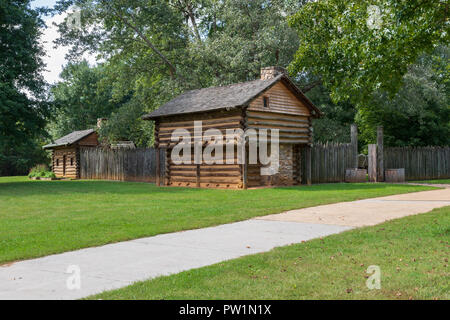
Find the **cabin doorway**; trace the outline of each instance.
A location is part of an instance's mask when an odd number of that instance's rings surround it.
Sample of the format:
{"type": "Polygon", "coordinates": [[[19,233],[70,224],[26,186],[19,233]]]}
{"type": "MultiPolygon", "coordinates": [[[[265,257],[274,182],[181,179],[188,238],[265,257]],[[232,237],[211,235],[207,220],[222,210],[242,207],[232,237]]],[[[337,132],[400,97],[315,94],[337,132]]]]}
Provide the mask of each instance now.
{"type": "Polygon", "coordinates": [[[66,176],[66,155],[63,155],[63,176],[66,176]]]}

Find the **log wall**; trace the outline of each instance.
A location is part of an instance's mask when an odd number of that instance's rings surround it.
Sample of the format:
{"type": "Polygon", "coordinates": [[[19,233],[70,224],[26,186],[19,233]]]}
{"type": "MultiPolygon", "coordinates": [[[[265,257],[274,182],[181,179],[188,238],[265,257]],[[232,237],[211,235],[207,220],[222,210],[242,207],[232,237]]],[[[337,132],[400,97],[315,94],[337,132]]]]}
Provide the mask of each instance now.
{"type": "Polygon", "coordinates": [[[58,178],[70,178],[74,179],[78,178],[78,173],[79,171],[77,149],[75,148],[61,148],[53,150],[52,163],[52,170],[58,178]],[[65,160],[65,171],[64,168],[64,158],[65,160]]]}
{"type": "Polygon", "coordinates": [[[268,112],[266,111],[272,112],[288,114],[309,116],[311,115],[309,109],[290,91],[283,83],[279,82],[255,99],[250,103],[249,110],[259,111],[268,112]],[[264,97],[268,98],[268,105],[266,108],[264,105],[264,97]]]}
{"type": "MultiPolygon", "coordinates": [[[[228,141],[226,139],[226,130],[243,129],[243,119],[242,112],[240,109],[226,112],[221,111],[207,113],[166,118],[161,119],[157,124],[157,129],[155,134],[156,145],[163,149],[167,159],[165,165],[162,170],[164,173],[164,185],[171,186],[205,187],[224,188],[242,188],[243,172],[242,166],[237,163],[237,149],[235,146],[234,159],[234,164],[225,164],[226,160],[224,155],[224,164],[216,164],[210,165],[205,163],[199,164],[194,164],[194,151],[191,147],[191,164],[176,164],[171,161],[171,153],[174,146],[179,142],[171,142],[172,132],[177,129],[186,129],[190,134],[192,138],[195,138],[194,131],[194,121],[202,121],[202,137],[211,137],[206,131],[209,129],[217,129],[221,131],[223,138],[223,143],[228,143],[232,145],[236,143],[238,135],[234,135],[232,139],[228,141]]],[[[206,146],[205,144],[202,149],[202,153],[206,146]]]]}

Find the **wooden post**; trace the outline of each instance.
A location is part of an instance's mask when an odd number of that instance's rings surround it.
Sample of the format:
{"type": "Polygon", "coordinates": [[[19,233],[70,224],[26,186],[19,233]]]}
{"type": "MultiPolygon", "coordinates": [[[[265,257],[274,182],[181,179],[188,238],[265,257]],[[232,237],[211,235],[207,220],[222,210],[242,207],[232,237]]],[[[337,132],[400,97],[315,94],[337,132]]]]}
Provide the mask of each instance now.
{"type": "Polygon", "coordinates": [[[357,126],[356,124],[352,124],[351,127],[351,142],[353,153],[354,160],[351,162],[353,162],[353,166],[354,168],[358,168],[358,137],[357,126]]]}
{"type": "Polygon", "coordinates": [[[383,138],[383,127],[378,125],[377,130],[377,181],[380,182],[384,181],[384,159],[383,138]]]}
{"type": "Polygon", "coordinates": [[[311,158],[311,146],[309,145],[305,147],[305,154],[306,176],[306,181],[307,185],[311,185],[312,184],[311,173],[312,169],[311,158]]]}
{"type": "Polygon", "coordinates": [[[200,188],[200,164],[197,164],[196,167],[196,187],[199,188],[200,188]]]}
{"type": "Polygon", "coordinates": [[[369,144],[368,147],[368,168],[369,182],[377,182],[377,149],[376,151],[377,145],[375,144],[369,144]]]}
{"type": "Polygon", "coordinates": [[[156,185],[159,186],[160,186],[160,153],[160,149],[158,145],[156,148],[156,181],[156,185]]]}
{"type": "Polygon", "coordinates": [[[248,167],[247,154],[245,145],[245,137],[244,139],[243,156],[243,162],[244,160],[243,167],[243,189],[247,189],[248,185],[248,167]]]}

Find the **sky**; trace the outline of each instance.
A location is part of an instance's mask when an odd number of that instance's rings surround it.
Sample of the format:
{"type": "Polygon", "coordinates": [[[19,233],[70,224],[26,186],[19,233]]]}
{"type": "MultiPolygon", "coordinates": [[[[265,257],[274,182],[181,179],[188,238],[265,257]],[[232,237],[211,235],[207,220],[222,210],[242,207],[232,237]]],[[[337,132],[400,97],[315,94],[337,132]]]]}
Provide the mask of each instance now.
{"type": "MultiPolygon", "coordinates": [[[[59,15],[43,17],[43,19],[46,23],[47,27],[44,31],[40,41],[43,45],[46,55],[43,60],[46,64],[46,70],[43,74],[44,78],[48,83],[52,84],[60,80],[59,74],[61,73],[63,66],[67,64],[65,56],[68,51],[69,47],[62,47],[54,48],[54,43],[52,42],[58,38],[58,34],[57,27],[53,25],[53,22],[59,23],[62,22],[68,13],[64,13],[59,15]]],[[[31,7],[53,7],[57,0],[36,0],[31,2],[31,7]]],[[[95,64],[95,56],[84,56],[91,64],[95,64]]]]}

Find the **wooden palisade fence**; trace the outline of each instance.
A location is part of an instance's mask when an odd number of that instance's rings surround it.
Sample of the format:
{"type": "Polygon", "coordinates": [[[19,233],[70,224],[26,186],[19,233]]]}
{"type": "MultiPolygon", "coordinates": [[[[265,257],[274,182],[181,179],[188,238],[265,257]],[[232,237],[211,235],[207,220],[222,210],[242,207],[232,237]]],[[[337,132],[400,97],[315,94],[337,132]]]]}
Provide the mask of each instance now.
{"type": "MultiPolygon", "coordinates": [[[[95,179],[110,180],[129,181],[152,182],[156,181],[156,152],[154,148],[138,149],[120,149],[116,150],[103,148],[80,148],[80,179],[95,179]]],[[[164,154],[160,154],[160,162],[165,163],[164,154]]]]}
{"type": "MultiPolygon", "coordinates": [[[[355,159],[357,159],[357,153],[352,143],[314,143],[311,148],[311,177],[312,183],[320,183],[345,182],[345,170],[351,168],[355,168],[355,159]]],[[[304,158],[302,162],[305,163],[304,158]]]]}
{"type": "MultiPolygon", "coordinates": [[[[344,182],[346,169],[354,169],[358,168],[358,162],[357,127],[353,124],[351,127],[351,143],[316,143],[312,145],[310,149],[311,155],[311,183],[321,183],[344,182]]],[[[307,172],[305,157],[305,151],[302,154],[302,176],[307,177],[307,172]]],[[[303,183],[307,182],[303,178],[303,183]]]]}
{"type": "Polygon", "coordinates": [[[450,178],[450,147],[393,147],[384,149],[384,167],[389,169],[404,168],[405,170],[405,180],[412,180],[441,179],[450,178]]]}

